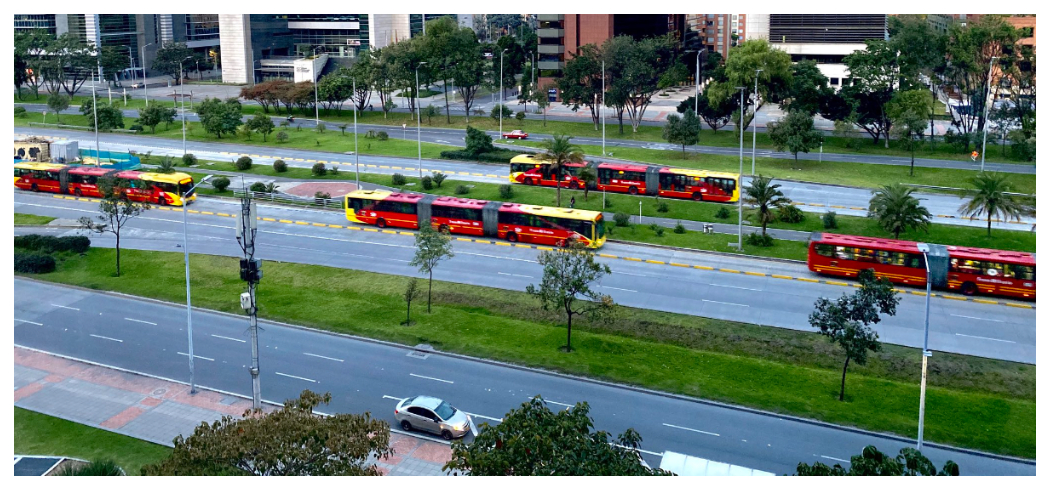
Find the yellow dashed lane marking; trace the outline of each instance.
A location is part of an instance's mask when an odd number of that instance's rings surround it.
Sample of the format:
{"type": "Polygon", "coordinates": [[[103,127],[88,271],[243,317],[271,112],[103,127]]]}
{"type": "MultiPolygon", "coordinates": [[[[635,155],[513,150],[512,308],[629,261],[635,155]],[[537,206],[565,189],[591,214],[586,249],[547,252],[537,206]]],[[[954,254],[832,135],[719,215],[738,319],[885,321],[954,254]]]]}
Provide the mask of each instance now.
{"type": "Polygon", "coordinates": [[[687,268],[691,267],[689,265],[671,262],[667,265],[679,267],[687,268]]]}
{"type": "Polygon", "coordinates": [[[386,229],[380,231],[383,233],[390,234],[397,234],[397,232],[396,231],[388,230],[384,230],[386,229]]]}
{"type": "Polygon", "coordinates": [[[455,237],[457,241],[471,242],[472,240],[468,238],[455,237]]]}
{"type": "Polygon", "coordinates": [[[648,259],[644,261],[647,263],[657,264],[660,265],[664,265],[665,263],[664,261],[652,260],[648,259]]]}
{"type": "Polygon", "coordinates": [[[707,270],[711,271],[715,270],[713,267],[700,265],[695,265],[692,267],[698,269],[703,270],[707,270]]]}
{"type": "Polygon", "coordinates": [[[304,221],[296,221],[293,223],[300,225],[307,225],[308,223],[304,221]]]}
{"type": "Polygon", "coordinates": [[[826,284],[842,286],[849,286],[849,283],[842,282],[836,281],[825,281],[826,284]]]}
{"type": "Polygon", "coordinates": [[[967,300],[967,298],[954,296],[945,295],[941,295],[939,296],[945,299],[956,300],[963,301],[967,300]]]}
{"type": "Polygon", "coordinates": [[[292,221],[283,219],[280,219],[279,222],[284,223],[290,224],[293,223],[292,221]]]}
{"type": "Polygon", "coordinates": [[[813,283],[817,283],[820,281],[819,280],[807,278],[803,278],[799,277],[800,278],[796,278],[796,280],[813,283]]]}
{"type": "Polygon", "coordinates": [[[538,246],[537,245],[536,249],[547,251],[553,251],[554,249],[550,247],[538,246]]]}
{"type": "Polygon", "coordinates": [[[720,268],[718,269],[720,272],[733,273],[740,273],[740,271],[738,270],[732,269],[720,268]]]}
{"type": "Polygon", "coordinates": [[[321,227],[325,227],[328,226],[324,223],[311,223],[311,225],[321,227]]]}
{"type": "Polygon", "coordinates": [[[215,213],[207,211],[201,211],[200,214],[205,215],[214,215],[215,213]]]}
{"type": "Polygon", "coordinates": [[[1021,308],[1034,309],[1034,306],[1030,305],[1011,303],[1001,303],[1007,306],[1021,308]]]}
{"type": "Polygon", "coordinates": [[[511,244],[506,242],[494,242],[495,245],[502,246],[511,246],[511,244]]]}
{"type": "Polygon", "coordinates": [[[637,262],[642,262],[642,260],[638,258],[630,257],[623,257],[624,260],[632,261],[637,262]]]}
{"type": "Polygon", "coordinates": [[[781,279],[794,279],[792,278],[794,277],[790,276],[775,274],[771,274],[770,277],[781,279]]]}
{"type": "Polygon", "coordinates": [[[328,227],[333,228],[341,229],[344,228],[342,225],[329,224],[328,227]]]}
{"type": "Polygon", "coordinates": [[[263,217],[262,220],[267,221],[273,222],[277,220],[273,219],[275,218],[271,218],[263,217]]]}
{"type": "Polygon", "coordinates": [[[532,247],[528,245],[518,244],[514,244],[515,247],[520,248],[532,248],[532,247]]]}
{"type": "Polygon", "coordinates": [[[756,276],[760,276],[764,277],[768,274],[755,272],[745,271],[744,274],[749,275],[756,276]]]}
{"type": "Polygon", "coordinates": [[[995,301],[986,300],[980,299],[974,299],[971,301],[984,304],[999,304],[999,302],[995,301]]]}

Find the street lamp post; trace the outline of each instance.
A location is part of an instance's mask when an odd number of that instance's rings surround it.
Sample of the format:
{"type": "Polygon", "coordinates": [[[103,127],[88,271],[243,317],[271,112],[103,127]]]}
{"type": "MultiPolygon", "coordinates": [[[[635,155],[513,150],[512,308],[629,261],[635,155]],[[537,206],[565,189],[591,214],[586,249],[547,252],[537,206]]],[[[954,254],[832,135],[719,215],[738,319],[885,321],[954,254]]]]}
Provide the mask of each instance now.
{"type": "Polygon", "coordinates": [[[984,117],[983,136],[983,140],[981,150],[981,172],[985,171],[984,170],[987,137],[988,119],[989,109],[991,104],[989,100],[990,96],[992,73],[995,61],[999,57],[993,56],[990,62],[986,95],[984,101],[985,119],[984,117]]]}
{"type": "Polygon", "coordinates": [[[181,94],[180,96],[182,104],[182,125],[183,147],[184,155],[187,154],[186,135],[186,120],[185,103],[184,80],[183,60],[184,61],[191,58],[187,57],[179,62],[180,70],[180,90],[181,94]]]}
{"type": "MultiPolygon", "coordinates": [[[[740,135],[739,158],[739,171],[738,180],[741,182],[737,185],[742,185],[743,163],[743,120],[745,108],[743,99],[745,87],[739,86],[735,88],[740,92],[740,124],[739,129],[740,135]]],[[[737,249],[742,251],[742,209],[743,195],[738,200],[738,238],[737,249]]]]}
{"type": "Polygon", "coordinates": [[[504,49],[501,53],[500,58],[500,69],[499,100],[498,105],[500,106],[498,110],[499,112],[499,128],[500,138],[504,137],[503,136],[502,128],[503,110],[503,64],[504,56],[507,50],[508,49],[504,49]]]}
{"type": "Polygon", "coordinates": [[[753,116],[752,120],[753,132],[752,165],[751,177],[755,176],[755,152],[757,137],[757,111],[758,89],[758,82],[759,74],[764,70],[760,69],[756,70],[755,86],[753,108],[753,116]]]}
{"type": "Polygon", "coordinates": [[[696,62],[696,92],[694,100],[694,113],[698,114],[698,105],[700,86],[700,57],[703,49],[697,51],[696,62]]]}
{"type": "Polygon", "coordinates": [[[189,363],[191,394],[195,394],[196,392],[194,360],[191,295],[190,278],[190,271],[188,247],[188,238],[187,211],[188,203],[187,198],[192,194],[196,187],[210,179],[213,175],[208,175],[188,190],[182,196],[182,204],[184,212],[184,244],[183,242],[185,268],[186,288],[187,320],[188,352],[189,363]]]}
{"type": "Polygon", "coordinates": [[[141,52],[141,57],[140,61],[142,65],[143,81],[143,90],[145,101],[146,108],[148,105],[148,96],[146,87],[145,56],[145,48],[155,43],[149,43],[144,45],[140,48],[141,52]]]}
{"type": "MultiPolygon", "coordinates": [[[[137,82],[137,77],[134,69],[134,65],[133,50],[131,46],[128,46],[129,54],[129,67],[131,68],[132,80],[133,84],[137,82]]],[[[126,106],[126,99],[125,104],[126,106]]]]}
{"type": "Polygon", "coordinates": [[[605,147],[606,131],[605,106],[605,62],[603,59],[602,64],[602,99],[600,108],[602,123],[602,151],[603,159],[606,155],[606,149],[605,147]]]}
{"type": "MultiPolygon", "coordinates": [[[[318,79],[318,74],[316,69],[314,65],[311,70],[313,75],[313,83],[315,95],[315,129],[319,124],[319,114],[318,93],[318,89],[317,85],[318,79]]],[[[317,46],[313,48],[313,52],[315,57],[316,57],[317,50],[322,47],[317,46]]]]}
{"type": "Polygon", "coordinates": [[[420,99],[418,94],[419,84],[418,75],[419,67],[428,63],[424,61],[418,64],[415,71],[416,79],[415,91],[416,99],[417,125],[417,144],[418,156],[417,165],[419,176],[422,179],[421,162],[421,114],[420,99]]]}
{"type": "MultiPolygon", "coordinates": [[[[357,188],[360,189],[359,155],[358,146],[357,121],[357,105],[355,101],[354,106],[354,140],[355,148],[354,153],[355,157],[356,181],[357,188]]],[[[356,78],[352,79],[353,87],[353,92],[356,96],[356,78]]]]}
{"type": "MultiPolygon", "coordinates": [[[[97,163],[101,169],[102,162],[101,158],[98,131],[99,122],[97,115],[96,85],[96,83],[92,79],[92,96],[93,104],[92,104],[94,119],[94,124],[96,144],[96,155],[97,163]]],[[[99,77],[100,83],[102,78],[102,70],[100,64],[98,66],[99,77]]]]}
{"type": "Polygon", "coordinates": [[[926,278],[927,286],[925,310],[924,337],[920,395],[920,405],[918,429],[917,449],[921,452],[923,445],[923,440],[924,418],[927,371],[928,358],[932,355],[928,348],[929,320],[929,309],[931,293],[932,279],[929,265],[928,254],[930,250],[928,244],[924,243],[920,243],[916,246],[923,255],[926,272],[926,278]]]}

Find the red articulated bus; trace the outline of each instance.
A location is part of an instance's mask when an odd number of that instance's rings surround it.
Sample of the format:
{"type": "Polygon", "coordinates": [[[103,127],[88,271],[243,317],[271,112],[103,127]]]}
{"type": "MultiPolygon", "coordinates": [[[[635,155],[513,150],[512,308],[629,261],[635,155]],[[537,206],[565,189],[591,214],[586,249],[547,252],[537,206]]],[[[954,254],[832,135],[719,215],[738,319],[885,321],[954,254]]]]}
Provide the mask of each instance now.
{"type": "MultiPolygon", "coordinates": [[[[78,196],[103,197],[97,183],[99,179],[105,177],[126,180],[130,186],[122,191],[133,201],[141,201],[164,205],[180,206],[183,202],[182,196],[193,187],[193,179],[189,174],[181,173],[166,174],[138,171],[105,169],[94,166],[79,166],[49,163],[36,163],[27,162],[14,165],[14,187],[26,190],[70,194],[78,196]]],[[[196,199],[195,193],[188,196],[187,200],[192,201],[196,199]]]]}
{"type": "MultiPolygon", "coordinates": [[[[510,179],[512,183],[553,187],[558,185],[558,176],[551,168],[551,163],[535,158],[532,154],[524,154],[513,158],[510,164],[510,179]]],[[[563,164],[560,187],[581,189],[585,188],[585,183],[576,178],[577,172],[588,164],[583,162],[576,162],[563,164]]]]}
{"type": "Polygon", "coordinates": [[[810,239],[807,262],[810,270],[820,274],[850,277],[856,277],[860,270],[873,269],[877,277],[884,277],[895,283],[924,287],[926,283],[926,267],[920,246],[927,247],[931,281],[935,288],[956,291],[969,296],[977,293],[1034,300],[1036,296],[1036,255],[1031,253],[919,243],[915,242],[814,232],[810,239]]]}

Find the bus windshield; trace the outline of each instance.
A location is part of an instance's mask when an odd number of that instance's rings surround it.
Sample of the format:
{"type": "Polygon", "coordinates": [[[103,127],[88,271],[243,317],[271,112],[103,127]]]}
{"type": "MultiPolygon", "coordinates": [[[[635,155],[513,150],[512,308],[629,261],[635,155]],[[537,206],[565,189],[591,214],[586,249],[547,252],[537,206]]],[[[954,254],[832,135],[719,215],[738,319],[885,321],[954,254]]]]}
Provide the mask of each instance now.
{"type": "Polygon", "coordinates": [[[185,179],[179,183],[178,188],[178,192],[180,196],[184,195],[194,187],[193,179],[185,179]]]}
{"type": "Polygon", "coordinates": [[[604,223],[603,215],[599,215],[596,220],[594,224],[594,235],[591,240],[599,240],[605,236],[604,223]]]}

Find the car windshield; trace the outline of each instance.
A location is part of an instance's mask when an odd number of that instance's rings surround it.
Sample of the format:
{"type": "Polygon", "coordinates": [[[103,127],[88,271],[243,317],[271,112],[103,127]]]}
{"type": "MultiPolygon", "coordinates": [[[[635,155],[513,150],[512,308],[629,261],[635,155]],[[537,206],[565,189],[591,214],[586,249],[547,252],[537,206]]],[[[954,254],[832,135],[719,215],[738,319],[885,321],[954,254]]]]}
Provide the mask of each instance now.
{"type": "Polygon", "coordinates": [[[443,401],[435,410],[435,413],[443,420],[448,420],[456,413],[456,409],[454,408],[446,402],[443,401]]]}

